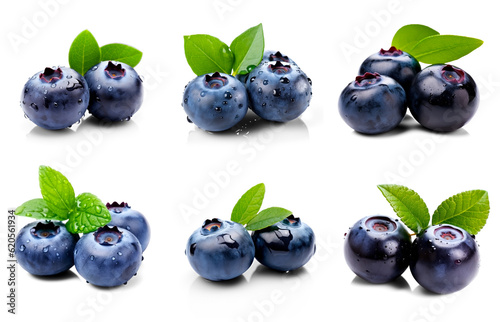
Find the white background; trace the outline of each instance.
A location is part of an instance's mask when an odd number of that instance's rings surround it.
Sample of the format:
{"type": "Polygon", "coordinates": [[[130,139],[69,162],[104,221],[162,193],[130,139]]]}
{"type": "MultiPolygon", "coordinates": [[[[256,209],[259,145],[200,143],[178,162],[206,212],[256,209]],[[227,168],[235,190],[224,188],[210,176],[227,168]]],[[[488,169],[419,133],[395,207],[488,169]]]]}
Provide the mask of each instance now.
{"type": "MultiPolygon", "coordinates": [[[[17,267],[17,315],[7,314],[8,270],[2,269],[0,284],[2,320],[49,319],[53,321],[94,321],[116,317],[121,321],[171,320],[200,321],[274,321],[361,320],[388,321],[485,320],[497,315],[497,301],[492,294],[499,289],[498,270],[499,260],[496,238],[499,158],[498,149],[499,89],[498,72],[498,17],[492,1],[290,1],[273,4],[268,1],[213,0],[203,1],[70,1],[43,0],[2,3],[0,12],[2,65],[0,77],[2,104],[0,123],[2,160],[1,173],[1,256],[6,267],[7,249],[6,240],[7,210],[29,199],[40,197],[37,173],[40,164],[56,167],[68,177],[77,192],[93,192],[105,202],[125,201],[146,215],[152,227],[152,239],[139,272],[126,286],[108,289],[90,286],[73,269],[61,278],[36,278],[17,267]],[[399,183],[418,191],[432,212],[446,197],[470,189],[486,189],[490,194],[491,212],[487,225],[477,236],[482,258],[479,275],[465,290],[440,297],[422,290],[407,270],[397,282],[386,285],[370,285],[357,279],[344,262],[342,247],[344,232],[361,217],[379,213],[393,216],[393,211],[375,186],[384,183],[399,183]],[[363,59],[382,48],[387,49],[396,30],[409,23],[425,24],[443,33],[476,37],[485,41],[483,47],[453,63],[469,72],[480,87],[481,101],[476,117],[460,131],[442,135],[423,130],[409,115],[397,130],[375,137],[356,134],[338,117],[337,102],[341,90],[353,80],[363,59]],[[258,120],[250,113],[244,125],[223,134],[209,134],[188,123],[181,105],[183,86],[195,76],[184,59],[183,35],[209,33],[228,43],[247,28],[263,22],[267,49],[280,50],[294,59],[313,81],[313,98],[307,111],[297,120],[281,126],[258,120]],[[101,45],[114,42],[129,43],[145,53],[136,70],[145,77],[145,103],[131,121],[105,128],[91,117],[70,129],[54,132],[43,130],[24,118],[18,102],[26,79],[47,66],[67,65],[67,54],[73,38],[84,29],[89,29],[101,45]],[[290,209],[316,231],[318,249],[316,255],[302,270],[288,274],[272,273],[255,262],[242,278],[226,283],[211,283],[197,276],[183,255],[188,236],[208,217],[229,218],[234,203],[249,188],[260,181],[266,184],[267,192],[263,207],[280,206],[290,209]]],[[[17,218],[18,230],[30,221],[26,218],[17,218]]]]}

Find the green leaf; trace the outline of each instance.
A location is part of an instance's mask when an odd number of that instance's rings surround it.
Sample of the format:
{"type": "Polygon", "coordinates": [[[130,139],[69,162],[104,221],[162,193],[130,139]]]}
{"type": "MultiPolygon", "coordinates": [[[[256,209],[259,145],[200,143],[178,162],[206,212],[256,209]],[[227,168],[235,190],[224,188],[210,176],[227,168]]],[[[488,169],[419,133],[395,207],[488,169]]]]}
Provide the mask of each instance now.
{"type": "Polygon", "coordinates": [[[66,225],[67,229],[72,233],[88,233],[94,231],[98,228],[105,225],[111,221],[111,216],[107,208],[101,200],[91,193],[82,193],[77,198],[77,205],[76,210],[72,212],[66,225]]]}
{"type": "Polygon", "coordinates": [[[429,226],[430,216],[427,206],[420,196],[414,191],[404,186],[391,184],[377,186],[398,216],[408,228],[418,234],[423,230],[429,226]]]}
{"type": "Polygon", "coordinates": [[[431,28],[424,25],[416,24],[410,24],[402,27],[398,30],[394,36],[392,41],[392,45],[398,49],[406,52],[410,52],[413,47],[419,42],[426,37],[435,35],[439,35],[439,32],[431,28]]]}
{"type": "Polygon", "coordinates": [[[27,201],[20,206],[16,208],[15,215],[28,217],[36,219],[57,220],[63,220],[67,218],[60,218],[54,213],[50,210],[45,200],[41,198],[38,198],[27,201]]]}
{"type": "Polygon", "coordinates": [[[205,74],[219,72],[231,74],[234,59],[233,55],[228,46],[217,38],[209,35],[201,34],[196,35],[184,36],[184,46],[186,59],[189,65],[195,74],[199,76],[205,74]]]}
{"type": "Polygon", "coordinates": [[[233,72],[233,76],[240,74],[247,74],[253,68],[259,64],[262,60],[265,45],[264,40],[264,36],[262,23],[247,30],[234,39],[230,46],[230,48],[234,56],[233,72]]]}
{"type": "Polygon", "coordinates": [[[449,35],[433,35],[435,36],[430,36],[423,39],[414,46],[408,53],[415,57],[418,61],[429,64],[447,63],[458,59],[468,54],[482,45],[483,41],[479,39],[461,36],[449,35]]]}
{"type": "Polygon", "coordinates": [[[134,68],[141,60],[143,53],[137,49],[133,47],[123,44],[115,43],[105,45],[100,48],[101,54],[101,61],[118,61],[126,64],[134,68]]]}
{"type": "Polygon", "coordinates": [[[237,222],[243,225],[247,224],[259,211],[261,207],[263,200],[265,192],[265,186],[262,182],[253,187],[243,194],[234,207],[231,216],[231,221],[237,222]]]}
{"type": "Polygon", "coordinates": [[[454,225],[463,228],[471,234],[477,234],[484,226],[488,217],[490,208],[488,194],[485,190],[472,190],[457,194],[447,199],[440,204],[433,215],[432,224],[436,225],[445,223],[454,225]]]}
{"type": "Polygon", "coordinates": [[[92,67],[100,62],[101,62],[101,55],[100,48],[96,40],[89,30],[83,30],[74,40],[70,48],[69,53],[69,64],[71,68],[75,70],[82,75],[83,75],[92,67]]]}
{"type": "Polygon", "coordinates": [[[270,226],[286,218],[293,213],[289,210],[278,207],[271,207],[266,209],[265,209],[260,212],[251,220],[247,223],[246,229],[252,231],[259,230],[270,226]]]}
{"type": "Polygon", "coordinates": [[[66,177],[59,172],[47,166],[40,166],[39,171],[39,182],[42,196],[48,208],[61,220],[67,219],[69,214],[76,208],[75,194],[72,186],[66,177]]]}

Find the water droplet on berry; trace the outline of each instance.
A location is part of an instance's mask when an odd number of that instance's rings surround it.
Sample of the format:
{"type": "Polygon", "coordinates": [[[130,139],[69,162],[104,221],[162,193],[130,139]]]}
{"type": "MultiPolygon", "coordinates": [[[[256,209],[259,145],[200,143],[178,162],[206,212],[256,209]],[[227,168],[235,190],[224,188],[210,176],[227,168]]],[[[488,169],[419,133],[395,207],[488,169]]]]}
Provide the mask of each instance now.
{"type": "Polygon", "coordinates": [[[207,94],[206,93],[205,91],[201,91],[200,94],[201,97],[203,97],[207,94]]]}
{"type": "Polygon", "coordinates": [[[56,86],[56,84],[54,82],[52,85],[51,83],[51,88],[55,88],[56,86]]]}
{"type": "Polygon", "coordinates": [[[32,108],[36,111],[38,111],[38,106],[34,103],[32,103],[30,104],[31,108],[32,108]]]}
{"type": "Polygon", "coordinates": [[[254,76],[250,78],[250,82],[255,82],[253,81],[257,78],[254,76]]]}
{"type": "Polygon", "coordinates": [[[103,87],[99,84],[98,86],[97,84],[97,88],[98,90],[102,88],[103,87]]]}
{"type": "Polygon", "coordinates": [[[108,91],[112,91],[113,89],[112,85],[111,87],[110,85],[108,88],[108,91]]]}
{"type": "Polygon", "coordinates": [[[263,91],[262,88],[259,87],[258,89],[258,93],[261,94],[262,94],[263,91]]]}
{"type": "Polygon", "coordinates": [[[46,253],[49,251],[49,246],[47,246],[43,248],[43,252],[46,253]]]}
{"type": "Polygon", "coordinates": [[[95,258],[94,255],[91,255],[90,258],[91,261],[94,261],[95,258]]]}
{"type": "Polygon", "coordinates": [[[119,251],[117,254],[120,256],[124,255],[122,253],[122,252],[119,251]]]}
{"type": "Polygon", "coordinates": [[[97,70],[98,66],[96,65],[92,67],[91,70],[93,71],[97,70]]]}
{"type": "Polygon", "coordinates": [[[116,257],[113,256],[111,259],[114,261],[116,260],[116,257]]]}
{"type": "MultiPolygon", "coordinates": [[[[48,90],[44,90],[43,93],[45,96],[48,92],[48,90]]],[[[26,91],[27,93],[27,88],[26,91]]]]}
{"type": "Polygon", "coordinates": [[[21,245],[19,248],[19,249],[22,253],[25,249],[26,248],[25,245],[21,245]]]}
{"type": "Polygon", "coordinates": [[[357,100],[357,96],[355,95],[354,95],[349,99],[354,102],[355,101],[357,100]]]}
{"type": "Polygon", "coordinates": [[[286,77],[281,77],[280,79],[280,83],[286,84],[290,83],[290,80],[286,77]]]}
{"type": "Polygon", "coordinates": [[[191,118],[187,117],[187,122],[190,123],[194,123],[189,119],[191,118]]]}
{"type": "Polygon", "coordinates": [[[233,98],[232,97],[232,94],[229,92],[225,92],[224,94],[224,98],[229,99],[233,98]]]}
{"type": "Polygon", "coordinates": [[[274,89],[273,92],[273,96],[277,97],[281,96],[281,89],[277,88],[279,89],[274,89]]]}
{"type": "Polygon", "coordinates": [[[263,81],[263,85],[267,85],[269,82],[267,79],[263,81]]]}

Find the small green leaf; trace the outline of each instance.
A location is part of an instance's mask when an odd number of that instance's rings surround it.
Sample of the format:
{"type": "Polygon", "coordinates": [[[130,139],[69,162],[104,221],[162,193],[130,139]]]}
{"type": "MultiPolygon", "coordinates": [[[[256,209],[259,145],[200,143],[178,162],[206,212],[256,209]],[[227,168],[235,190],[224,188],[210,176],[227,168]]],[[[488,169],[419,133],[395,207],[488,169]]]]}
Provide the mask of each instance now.
{"type": "Polygon", "coordinates": [[[228,46],[217,38],[209,35],[201,34],[196,35],[184,36],[184,46],[186,59],[189,65],[195,74],[199,76],[205,74],[219,72],[231,74],[234,59],[233,55],[228,46]]]}
{"type": "Polygon", "coordinates": [[[463,228],[471,234],[477,234],[484,226],[488,217],[490,209],[488,194],[485,190],[470,190],[454,195],[441,203],[433,214],[432,224],[436,225],[445,223],[454,225],[463,228]]]}
{"type": "Polygon", "coordinates": [[[230,46],[230,48],[234,56],[233,72],[233,76],[240,74],[246,74],[261,62],[263,55],[265,43],[264,42],[264,36],[262,23],[247,30],[234,39],[230,46]]]}
{"type": "Polygon", "coordinates": [[[111,221],[111,216],[107,208],[99,198],[90,193],[82,193],[76,198],[77,202],[77,206],[75,211],[71,213],[68,221],[66,224],[67,229],[72,233],[88,233],[94,231],[98,228],[105,225],[111,221]]]}
{"type": "Polygon", "coordinates": [[[427,206],[420,196],[414,191],[404,186],[389,184],[377,186],[398,216],[408,228],[418,234],[423,230],[429,226],[430,216],[427,206]]]}
{"type": "Polygon", "coordinates": [[[415,57],[418,61],[429,64],[434,64],[447,63],[458,59],[468,54],[482,45],[483,41],[479,39],[461,36],[449,35],[433,35],[435,36],[430,36],[423,39],[414,46],[408,53],[415,57]]]}
{"type": "Polygon", "coordinates": [[[247,224],[259,211],[261,207],[263,200],[265,192],[265,186],[262,182],[253,187],[243,194],[234,207],[231,216],[231,221],[237,222],[243,225],[247,224]]]}
{"type": "Polygon", "coordinates": [[[100,48],[96,40],[89,30],[83,30],[74,40],[70,48],[68,58],[70,67],[75,70],[82,75],[83,75],[92,67],[97,64],[101,61],[101,55],[100,48]]]}
{"type": "Polygon", "coordinates": [[[74,189],[66,177],[59,172],[47,166],[40,166],[39,171],[39,182],[42,196],[47,206],[59,219],[63,220],[68,218],[69,213],[73,211],[76,207],[76,203],[74,189]]]}
{"type": "Polygon", "coordinates": [[[394,36],[392,41],[392,45],[398,49],[406,52],[410,52],[413,47],[419,42],[426,37],[440,34],[437,31],[431,28],[424,25],[416,24],[410,24],[402,27],[398,30],[394,36]]]}
{"type": "Polygon", "coordinates": [[[271,207],[266,209],[265,209],[260,212],[251,220],[247,223],[246,229],[252,231],[263,229],[272,225],[286,218],[293,213],[289,210],[278,207],[271,207]]]}
{"type": "Polygon", "coordinates": [[[36,219],[57,220],[63,220],[67,218],[60,218],[48,208],[48,206],[45,200],[41,198],[38,198],[27,201],[20,206],[16,208],[15,215],[28,217],[36,219]]]}
{"type": "Polygon", "coordinates": [[[115,43],[105,45],[100,48],[101,54],[101,61],[116,61],[124,63],[134,68],[140,61],[142,57],[143,53],[137,49],[133,47],[127,45],[115,43]]]}

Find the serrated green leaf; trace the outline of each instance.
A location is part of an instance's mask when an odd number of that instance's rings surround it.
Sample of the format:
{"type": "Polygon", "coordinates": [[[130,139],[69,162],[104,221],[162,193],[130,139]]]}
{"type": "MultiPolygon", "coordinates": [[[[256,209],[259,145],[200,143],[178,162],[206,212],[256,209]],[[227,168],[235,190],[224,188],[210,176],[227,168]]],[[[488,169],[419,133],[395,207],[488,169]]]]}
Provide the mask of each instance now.
{"type": "Polygon", "coordinates": [[[67,229],[72,233],[88,233],[94,231],[98,228],[105,225],[111,221],[111,216],[107,208],[101,200],[91,193],[82,193],[77,198],[77,206],[74,212],[71,213],[68,221],[66,224],[67,229]]]}
{"type": "Polygon", "coordinates": [[[57,220],[63,220],[68,218],[61,218],[51,211],[48,206],[45,200],[41,198],[37,198],[25,202],[21,206],[17,207],[15,211],[15,215],[28,217],[36,219],[57,220]]]}
{"type": "Polygon", "coordinates": [[[243,194],[234,207],[231,216],[231,221],[237,222],[243,225],[247,224],[259,211],[261,207],[263,200],[265,192],[265,186],[262,182],[253,187],[243,194]]]}
{"type": "Polygon", "coordinates": [[[100,48],[96,40],[89,30],[84,30],[73,41],[69,51],[69,56],[68,58],[70,67],[75,70],[83,76],[86,72],[86,71],[101,61],[101,55],[100,48]]]}
{"type": "Polygon", "coordinates": [[[392,45],[398,49],[406,52],[410,52],[412,48],[414,48],[416,44],[426,37],[435,35],[439,35],[439,32],[431,28],[424,25],[416,24],[410,24],[402,27],[396,32],[394,36],[392,41],[392,45]]]}
{"type": "Polygon", "coordinates": [[[398,216],[406,226],[417,234],[429,226],[430,216],[427,206],[420,196],[414,191],[404,186],[391,184],[386,184],[377,186],[398,216]]]}
{"type": "Polygon", "coordinates": [[[418,42],[408,53],[415,57],[418,61],[429,64],[434,64],[447,63],[458,59],[468,54],[482,45],[483,41],[479,39],[461,36],[449,35],[434,35],[425,38],[418,42]]]}
{"type": "Polygon", "coordinates": [[[253,218],[248,223],[246,227],[247,230],[252,231],[263,229],[272,225],[286,218],[293,213],[289,210],[278,207],[272,207],[265,209],[260,212],[253,218]]]}
{"type": "Polygon", "coordinates": [[[186,60],[193,71],[198,76],[210,73],[219,72],[231,74],[234,59],[233,55],[228,46],[217,38],[209,35],[201,34],[184,36],[184,47],[186,60]]]}
{"type": "Polygon", "coordinates": [[[132,67],[134,67],[141,61],[143,53],[137,49],[133,47],[123,44],[115,43],[105,45],[100,48],[101,54],[101,61],[116,61],[124,63],[132,67]]]}
{"type": "Polygon", "coordinates": [[[233,72],[233,76],[241,73],[244,74],[248,73],[253,68],[259,64],[262,60],[265,45],[264,40],[264,36],[262,23],[247,30],[234,39],[230,46],[230,48],[234,56],[233,72]]]}
{"type": "Polygon", "coordinates": [[[447,199],[440,204],[433,215],[432,224],[436,225],[445,223],[454,225],[463,228],[471,234],[477,234],[484,226],[488,217],[490,208],[488,194],[485,190],[472,190],[457,194],[447,199]]]}
{"type": "Polygon", "coordinates": [[[59,172],[47,166],[39,166],[39,182],[42,196],[48,208],[61,220],[67,219],[69,214],[76,208],[76,203],[74,189],[66,177],[59,172]]]}

